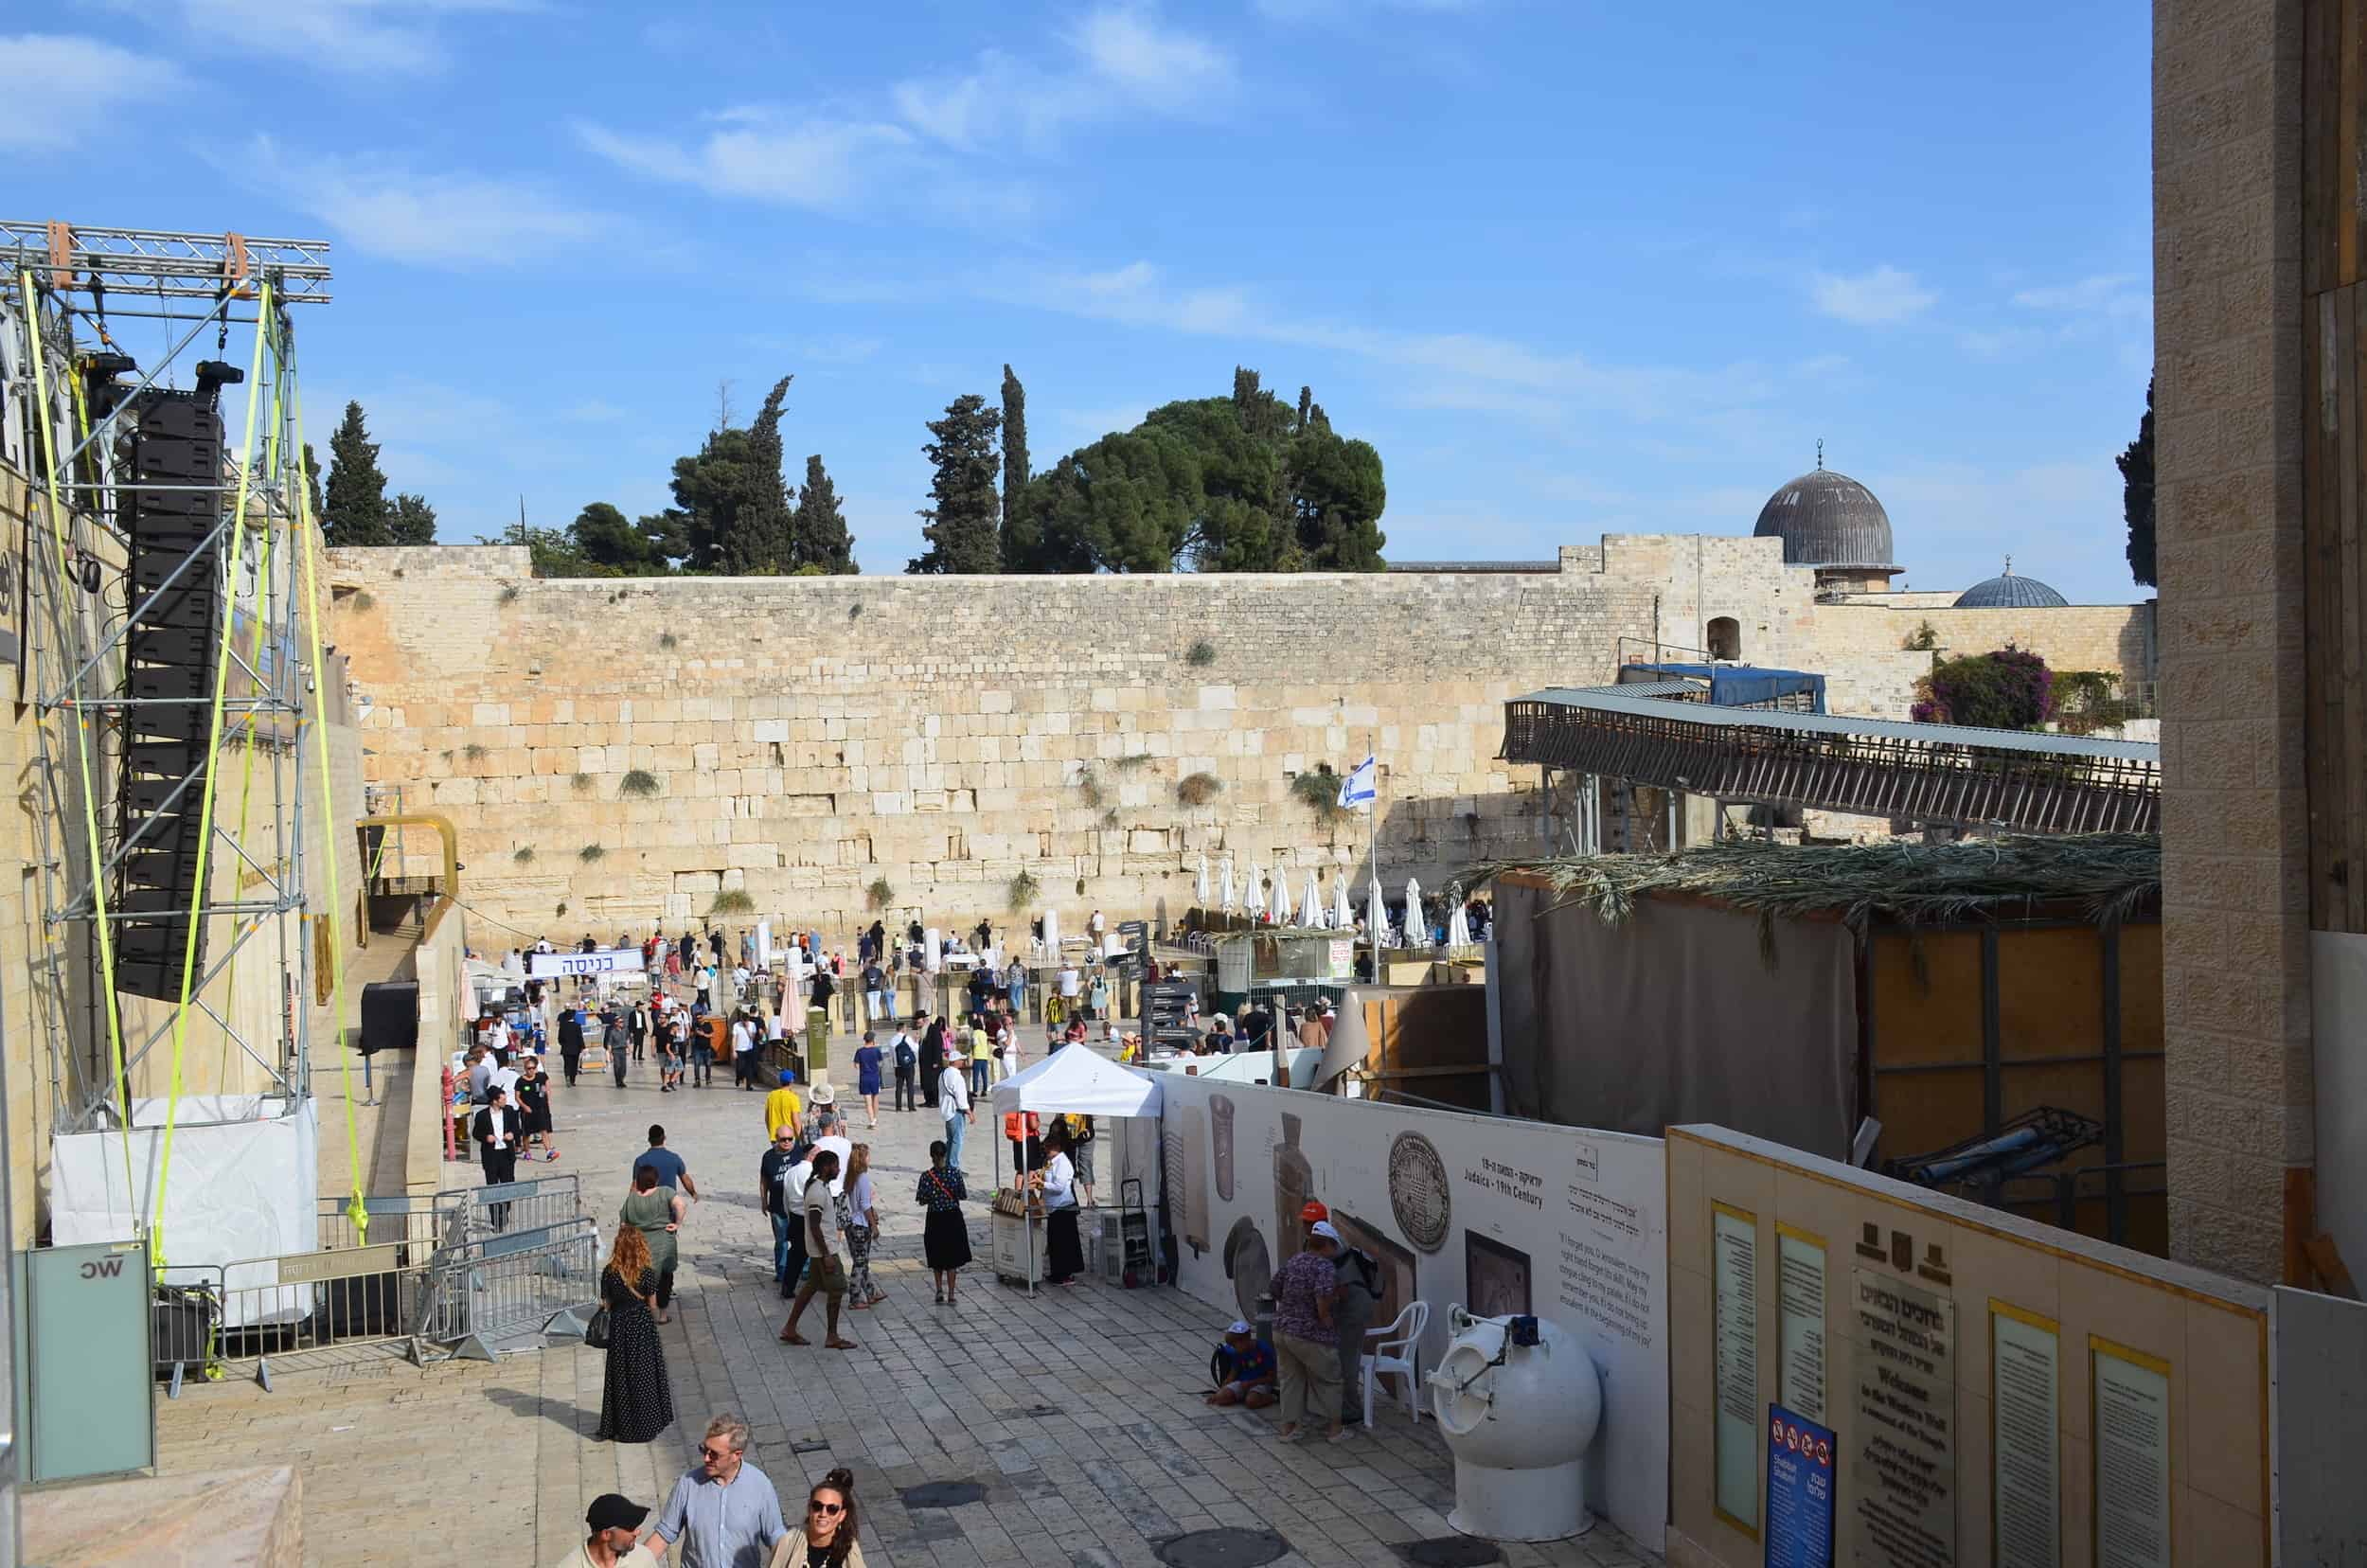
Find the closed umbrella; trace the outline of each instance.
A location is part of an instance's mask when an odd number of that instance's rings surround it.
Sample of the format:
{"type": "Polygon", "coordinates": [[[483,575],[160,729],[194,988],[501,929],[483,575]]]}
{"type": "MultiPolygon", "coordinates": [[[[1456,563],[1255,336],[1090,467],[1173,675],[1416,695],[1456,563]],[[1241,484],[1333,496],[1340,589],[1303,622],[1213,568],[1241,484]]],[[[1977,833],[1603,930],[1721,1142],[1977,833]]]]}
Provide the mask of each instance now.
{"type": "Polygon", "coordinates": [[[1344,931],[1351,930],[1355,922],[1348,884],[1350,879],[1344,870],[1336,879],[1334,884],[1334,900],[1330,922],[1332,928],[1344,931]]]}
{"type": "Polygon", "coordinates": [[[1210,881],[1208,864],[1204,853],[1200,856],[1195,882],[1195,906],[1203,910],[1207,909],[1210,892],[1210,881]]]}
{"type": "Polygon", "coordinates": [[[1405,893],[1406,904],[1404,931],[1406,944],[1415,949],[1430,946],[1428,925],[1421,902],[1421,892],[1417,879],[1409,876],[1405,893]]]}
{"type": "Polygon", "coordinates": [[[1368,893],[1367,915],[1368,933],[1377,946],[1388,946],[1388,925],[1387,909],[1376,862],[1368,893]]]}
{"type": "Polygon", "coordinates": [[[1270,918],[1275,926],[1282,927],[1291,925],[1293,913],[1289,891],[1287,870],[1277,864],[1272,880],[1270,918]]]}
{"type": "Polygon", "coordinates": [[[1448,922],[1447,935],[1447,945],[1450,948],[1459,948],[1470,946],[1472,941],[1467,912],[1464,903],[1458,900],[1453,903],[1448,922]]]}
{"type": "Polygon", "coordinates": [[[1320,893],[1316,873],[1311,868],[1307,872],[1304,890],[1300,905],[1300,917],[1303,924],[1311,929],[1323,929],[1327,923],[1325,908],[1320,893]]]}
{"type": "Polygon", "coordinates": [[[1244,891],[1244,911],[1255,920],[1265,918],[1267,896],[1264,880],[1254,858],[1249,864],[1246,885],[1244,891]]]}
{"type": "Polygon", "coordinates": [[[1043,942],[1047,955],[1058,958],[1060,941],[1057,910],[1047,907],[1042,915],[1043,942]]]}
{"type": "Polygon", "coordinates": [[[1236,913],[1238,907],[1238,899],[1235,880],[1232,857],[1228,855],[1221,861],[1220,886],[1220,913],[1229,916],[1236,913]]]}

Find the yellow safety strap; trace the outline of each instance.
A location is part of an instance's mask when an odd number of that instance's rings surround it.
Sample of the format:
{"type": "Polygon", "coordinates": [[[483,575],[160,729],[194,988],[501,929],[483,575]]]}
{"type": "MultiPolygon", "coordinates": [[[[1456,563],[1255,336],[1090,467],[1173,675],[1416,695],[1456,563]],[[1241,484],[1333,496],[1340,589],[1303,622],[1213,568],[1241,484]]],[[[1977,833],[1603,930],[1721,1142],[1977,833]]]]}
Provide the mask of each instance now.
{"type": "MultiPolygon", "coordinates": [[[[309,478],[294,486],[297,496],[297,527],[294,543],[304,567],[304,615],[316,699],[313,723],[320,777],[323,820],[332,827],[326,836],[332,848],[323,856],[327,886],[327,918],[329,924],[332,995],[339,1043],[347,1047],[338,1056],[346,1110],[351,1189],[347,1214],[355,1230],[357,1244],[365,1244],[368,1217],[365,1200],[352,1087],[352,1050],[346,1037],[342,917],[333,833],[340,819],[335,809],[327,725],[317,720],[329,699],[320,634],[322,608],[316,575],[317,543],[309,511],[309,478]]],[[[301,384],[292,376],[293,437],[300,464],[303,451],[301,384]]]]}
{"type": "Polygon", "coordinates": [[[169,1087],[151,1234],[152,1265],[161,1272],[166,1266],[164,1212],[176,1124],[192,994],[196,977],[201,914],[206,899],[210,842],[218,786],[228,667],[236,635],[231,613],[242,558],[264,339],[270,318],[273,289],[267,276],[260,285],[257,331],[250,362],[245,426],[240,451],[240,470],[230,533],[230,549],[223,580],[223,623],[216,655],[199,833],[193,871],[194,882],[178,1007],[174,1019],[169,1087]]]}
{"type": "MultiPolygon", "coordinates": [[[[98,949],[116,1098],[126,1117],[127,1131],[123,1139],[128,1202],[133,1202],[129,1131],[130,1107],[111,929],[106,900],[103,862],[90,757],[89,719],[79,707],[69,714],[80,774],[98,949]]],[[[37,294],[31,272],[27,268],[19,273],[36,388],[36,421],[39,425],[45,467],[50,530],[57,548],[59,581],[71,594],[72,579],[66,543],[68,526],[62,503],[37,294]]],[[[70,597],[62,601],[62,615],[72,613],[70,597]]]]}

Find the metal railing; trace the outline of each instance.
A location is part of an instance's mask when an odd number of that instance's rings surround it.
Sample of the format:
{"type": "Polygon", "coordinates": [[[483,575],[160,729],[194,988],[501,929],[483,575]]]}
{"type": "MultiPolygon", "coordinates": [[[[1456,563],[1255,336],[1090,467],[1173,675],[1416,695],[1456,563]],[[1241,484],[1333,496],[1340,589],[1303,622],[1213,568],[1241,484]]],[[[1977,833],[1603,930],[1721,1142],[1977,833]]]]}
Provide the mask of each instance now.
{"type": "Polygon", "coordinates": [[[402,1343],[414,1363],[425,1362],[420,1344],[433,1319],[436,1256],[395,1241],[361,1247],[210,1265],[171,1266],[163,1271],[152,1310],[154,1363],[170,1372],[171,1393],[177,1398],[186,1371],[194,1366],[212,1379],[232,1363],[252,1363],[257,1379],[268,1390],[273,1361],[333,1348],[351,1349],[402,1343]]]}
{"type": "Polygon", "coordinates": [[[455,1203],[459,1223],[456,1233],[447,1233],[442,1244],[475,1242],[507,1233],[546,1230],[582,1215],[578,1176],[568,1174],[527,1179],[503,1184],[465,1188],[438,1196],[455,1203]]]}
{"type": "Polygon", "coordinates": [[[515,1230],[470,1241],[438,1253],[433,1265],[435,1287],[425,1336],[452,1347],[453,1355],[492,1360],[504,1349],[550,1334],[579,1336],[597,1301],[601,1256],[598,1225],[587,1216],[542,1228],[515,1230]]]}

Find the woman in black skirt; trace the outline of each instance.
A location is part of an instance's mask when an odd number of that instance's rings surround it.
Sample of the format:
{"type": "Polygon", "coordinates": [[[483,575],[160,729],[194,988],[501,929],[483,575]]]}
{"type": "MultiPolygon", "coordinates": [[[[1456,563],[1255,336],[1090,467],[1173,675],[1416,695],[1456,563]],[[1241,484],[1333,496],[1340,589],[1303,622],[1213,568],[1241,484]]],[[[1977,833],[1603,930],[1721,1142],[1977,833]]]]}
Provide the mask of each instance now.
{"type": "Polygon", "coordinates": [[[925,1207],[924,1254],[935,1286],[935,1302],[942,1306],[954,1301],[957,1273],[973,1259],[962,1205],[966,1193],[962,1175],[948,1166],[948,1145],[940,1139],[930,1144],[931,1166],[918,1179],[915,1201],[925,1207]]]}
{"type": "Polygon", "coordinates": [[[547,1157],[556,1157],[555,1147],[550,1143],[554,1126],[549,1098],[549,1080],[541,1073],[537,1060],[528,1054],[525,1059],[516,1087],[516,1096],[523,1114],[523,1140],[529,1149],[540,1147],[547,1157]]]}
{"type": "Polygon", "coordinates": [[[621,1223],[601,1280],[601,1298],[609,1312],[610,1337],[606,1357],[601,1413],[595,1439],[638,1444],[655,1440],[675,1419],[669,1385],[651,1302],[658,1281],[643,1232],[631,1223],[621,1223]]]}
{"type": "Polygon", "coordinates": [[[1046,1241],[1045,1278],[1050,1285],[1071,1286],[1084,1266],[1076,1187],[1076,1172],[1066,1124],[1056,1117],[1042,1138],[1045,1165],[1028,1180],[1041,1190],[1044,1206],[1046,1241]]]}

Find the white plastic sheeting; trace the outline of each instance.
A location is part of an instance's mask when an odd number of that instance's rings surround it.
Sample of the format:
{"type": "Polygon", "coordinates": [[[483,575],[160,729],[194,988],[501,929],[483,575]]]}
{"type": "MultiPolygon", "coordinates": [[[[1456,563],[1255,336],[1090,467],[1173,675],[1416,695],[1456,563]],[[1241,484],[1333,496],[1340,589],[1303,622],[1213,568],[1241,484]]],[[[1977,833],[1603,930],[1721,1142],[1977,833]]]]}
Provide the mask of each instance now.
{"type": "MultiPolygon", "coordinates": [[[[318,1243],[317,1111],[310,1098],[292,1112],[286,1099],[255,1096],[183,1096],[179,1104],[161,1221],[166,1263],[176,1270],[315,1251],[318,1243]]],[[[57,1244],[130,1239],[148,1218],[160,1172],[167,1102],[160,1098],[134,1101],[133,1130],[63,1134],[53,1137],[52,1235],[57,1244]],[[132,1188],[127,1190],[124,1141],[129,1136],[132,1188]]],[[[276,1272],[265,1270],[232,1271],[228,1290],[276,1283],[276,1272]]],[[[233,1302],[255,1302],[255,1296],[233,1294],[233,1302]]]]}

